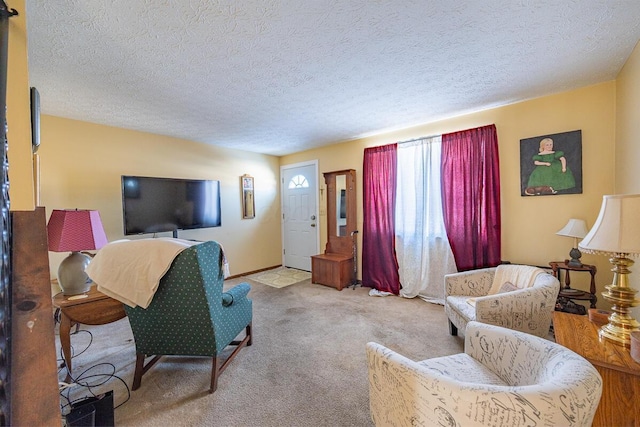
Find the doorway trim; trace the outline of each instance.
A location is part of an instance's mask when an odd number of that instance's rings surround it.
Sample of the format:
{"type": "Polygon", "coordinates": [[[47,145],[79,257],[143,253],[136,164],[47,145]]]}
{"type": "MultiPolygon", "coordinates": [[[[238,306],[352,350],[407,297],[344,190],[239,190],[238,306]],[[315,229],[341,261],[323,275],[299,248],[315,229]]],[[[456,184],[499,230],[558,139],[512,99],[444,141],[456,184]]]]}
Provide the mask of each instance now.
{"type": "Polygon", "coordinates": [[[313,160],[284,165],[280,165],[280,209],[281,231],[281,245],[282,247],[281,260],[283,267],[285,264],[285,252],[287,248],[285,247],[284,224],[284,175],[284,170],[307,166],[314,166],[314,171],[316,178],[314,193],[315,195],[317,224],[316,231],[316,253],[311,255],[314,255],[320,253],[320,214],[319,216],[320,209],[319,190],[320,182],[318,176],[318,159],[313,160]]]}

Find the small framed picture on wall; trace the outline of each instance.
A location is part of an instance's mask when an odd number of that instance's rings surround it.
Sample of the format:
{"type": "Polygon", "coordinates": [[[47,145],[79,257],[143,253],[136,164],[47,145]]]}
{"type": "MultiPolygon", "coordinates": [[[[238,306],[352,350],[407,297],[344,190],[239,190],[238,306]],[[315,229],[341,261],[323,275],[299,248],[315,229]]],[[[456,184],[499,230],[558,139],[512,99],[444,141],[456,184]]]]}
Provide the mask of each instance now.
{"type": "Polygon", "coordinates": [[[567,132],[533,137],[520,140],[521,188],[521,197],[570,194],[582,194],[582,145],[581,130],[567,132]]]}
{"type": "Polygon", "coordinates": [[[240,177],[241,181],[242,199],[242,215],[243,219],[251,219],[255,217],[255,211],[254,188],[254,178],[246,174],[240,177]]]}

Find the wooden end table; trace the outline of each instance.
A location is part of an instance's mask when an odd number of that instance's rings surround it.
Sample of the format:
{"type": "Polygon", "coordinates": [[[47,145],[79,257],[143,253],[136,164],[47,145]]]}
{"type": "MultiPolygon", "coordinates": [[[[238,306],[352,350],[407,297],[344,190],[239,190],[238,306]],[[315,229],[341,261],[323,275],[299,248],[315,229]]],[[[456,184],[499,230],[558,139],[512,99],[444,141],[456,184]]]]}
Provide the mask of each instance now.
{"type": "Polygon", "coordinates": [[[565,262],[555,261],[549,263],[554,273],[562,284],[561,270],[565,270],[565,275],[564,282],[565,286],[561,288],[558,296],[569,299],[582,300],[586,300],[590,301],[590,308],[596,308],[597,297],[596,293],[595,276],[597,272],[597,269],[595,265],[582,264],[581,266],[577,267],[568,265],[568,260],[563,261],[565,262]],[[581,291],[570,287],[570,271],[585,272],[589,272],[591,276],[590,287],[589,292],[581,291]]]}
{"type": "Polygon", "coordinates": [[[62,293],[56,294],[53,298],[53,305],[60,309],[61,315],[60,329],[59,336],[64,358],[65,365],[68,373],[66,379],[67,383],[71,378],[72,366],[70,335],[71,327],[76,324],[97,325],[104,325],[124,318],[126,314],[122,303],[98,291],[94,284],[88,292],[79,295],[67,296],[62,293]]]}
{"type": "Polygon", "coordinates": [[[566,347],[588,360],[599,372],[603,381],[603,388],[601,400],[594,417],[593,426],[640,426],[640,364],[633,360],[628,349],[605,340],[600,341],[598,331],[601,325],[590,321],[587,316],[583,316],[560,312],[554,312],[553,317],[554,331],[557,343],[566,347]]]}

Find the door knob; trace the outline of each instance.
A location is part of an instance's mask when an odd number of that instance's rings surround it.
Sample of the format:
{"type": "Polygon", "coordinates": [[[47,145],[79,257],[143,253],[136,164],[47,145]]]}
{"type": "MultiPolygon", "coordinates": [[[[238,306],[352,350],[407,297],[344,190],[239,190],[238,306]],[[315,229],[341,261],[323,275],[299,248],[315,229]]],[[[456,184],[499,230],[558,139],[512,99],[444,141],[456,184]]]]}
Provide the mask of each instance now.
{"type": "Polygon", "coordinates": [[[309,224],[312,226],[310,227],[316,227],[316,224],[314,223],[309,224]]]}
{"type": "Polygon", "coordinates": [[[315,215],[311,215],[310,219],[313,220],[317,219],[316,218],[316,216],[315,215]]]}

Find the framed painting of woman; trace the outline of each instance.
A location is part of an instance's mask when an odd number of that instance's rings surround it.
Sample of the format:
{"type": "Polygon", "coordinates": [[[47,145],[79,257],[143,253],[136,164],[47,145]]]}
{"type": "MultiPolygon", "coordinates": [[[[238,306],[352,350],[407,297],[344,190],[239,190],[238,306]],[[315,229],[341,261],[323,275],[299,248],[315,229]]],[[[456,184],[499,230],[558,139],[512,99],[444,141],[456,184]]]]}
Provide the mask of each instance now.
{"type": "Polygon", "coordinates": [[[533,137],[520,140],[521,188],[521,196],[530,196],[576,194],[582,193],[582,149],[581,130],[533,137]]]}

